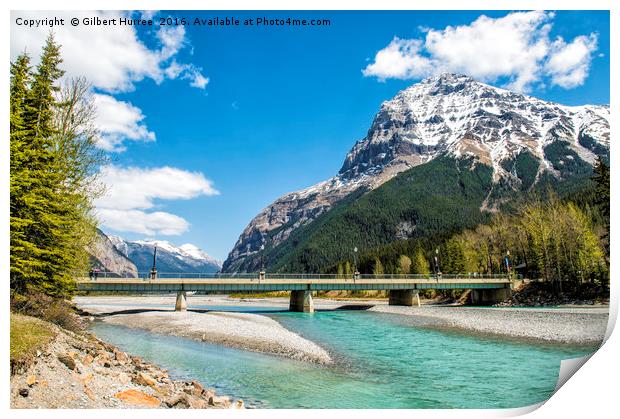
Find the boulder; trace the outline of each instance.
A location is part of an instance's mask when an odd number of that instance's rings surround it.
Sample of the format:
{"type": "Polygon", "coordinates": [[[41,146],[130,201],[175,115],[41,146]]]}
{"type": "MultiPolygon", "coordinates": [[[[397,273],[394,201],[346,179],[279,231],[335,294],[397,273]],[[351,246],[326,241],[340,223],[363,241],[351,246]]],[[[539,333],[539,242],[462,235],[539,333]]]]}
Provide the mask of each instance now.
{"type": "Polygon", "coordinates": [[[103,342],[101,342],[104,348],[109,352],[113,352],[118,349],[112,345],[102,341],[103,342]]]}
{"type": "Polygon", "coordinates": [[[130,389],[115,394],[116,398],[123,401],[128,404],[149,407],[156,407],[160,406],[160,401],[156,398],[152,396],[138,390],[130,389]]]}
{"type": "Polygon", "coordinates": [[[71,370],[75,370],[77,366],[75,361],[72,357],[67,354],[61,354],[59,355],[58,356],[58,360],[71,370]]]}
{"type": "Polygon", "coordinates": [[[203,386],[198,382],[194,380],[191,383],[193,387],[193,395],[198,396],[202,395],[202,394],[204,390],[203,386]]]}
{"type": "Polygon", "coordinates": [[[129,361],[129,357],[126,353],[121,351],[115,350],[114,352],[115,360],[116,360],[121,363],[125,363],[129,361]]]}
{"type": "Polygon", "coordinates": [[[244,403],[243,400],[239,399],[240,400],[236,400],[235,403],[232,404],[231,408],[238,409],[245,409],[244,403]]]}
{"type": "Polygon", "coordinates": [[[209,397],[208,402],[209,406],[220,407],[226,407],[230,405],[230,398],[227,396],[214,396],[216,395],[209,397]]]}
{"type": "Polygon", "coordinates": [[[26,384],[30,387],[32,387],[36,382],[36,376],[34,375],[29,375],[26,379],[26,384]]]}
{"type": "Polygon", "coordinates": [[[207,400],[213,396],[217,395],[216,394],[214,389],[205,389],[203,393],[203,397],[207,400]]]}
{"type": "Polygon", "coordinates": [[[165,400],[165,403],[168,407],[173,408],[189,408],[190,406],[189,401],[186,395],[184,394],[175,394],[165,400]]]}
{"type": "Polygon", "coordinates": [[[156,386],[157,384],[156,380],[154,379],[150,376],[142,372],[138,372],[134,378],[133,381],[138,384],[140,385],[147,386],[156,386]]]}
{"type": "Polygon", "coordinates": [[[208,407],[207,403],[205,400],[198,398],[192,397],[188,397],[189,405],[190,408],[195,409],[204,409],[208,407]]]}
{"type": "Polygon", "coordinates": [[[19,389],[19,395],[23,397],[28,397],[29,393],[29,389],[27,388],[21,388],[23,389],[19,389]]]}

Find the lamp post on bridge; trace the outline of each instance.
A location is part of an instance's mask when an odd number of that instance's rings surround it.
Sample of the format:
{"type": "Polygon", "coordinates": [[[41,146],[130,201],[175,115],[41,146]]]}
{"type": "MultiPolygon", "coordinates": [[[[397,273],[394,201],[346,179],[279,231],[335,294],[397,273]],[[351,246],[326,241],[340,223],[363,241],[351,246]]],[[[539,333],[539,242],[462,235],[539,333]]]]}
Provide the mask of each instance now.
{"type": "Polygon", "coordinates": [[[510,252],[508,249],[506,252],[505,260],[504,258],[506,269],[506,271],[509,278],[510,278],[511,270],[510,252]]]}
{"type": "Polygon", "coordinates": [[[264,257],[263,252],[265,248],[264,244],[262,244],[260,248],[261,256],[261,266],[259,274],[259,282],[261,279],[265,279],[265,274],[264,257]]]}
{"type": "Polygon", "coordinates": [[[153,263],[152,268],[150,274],[150,279],[153,280],[157,279],[156,257],[157,255],[157,246],[155,243],[154,250],[153,259],[153,263]]]}
{"type": "Polygon", "coordinates": [[[435,250],[434,262],[435,274],[438,281],[440,274],[441,276],[439,261],[439,248],[438,246],[435,250]]]}
{"type": "Polygon", "coordinates": [[[354,281],[358,278],[359,274],[360,274],[357,267],[357,256],[358,248],[356,247],[355,246],[353,250],[354,252],[354,281]]]}

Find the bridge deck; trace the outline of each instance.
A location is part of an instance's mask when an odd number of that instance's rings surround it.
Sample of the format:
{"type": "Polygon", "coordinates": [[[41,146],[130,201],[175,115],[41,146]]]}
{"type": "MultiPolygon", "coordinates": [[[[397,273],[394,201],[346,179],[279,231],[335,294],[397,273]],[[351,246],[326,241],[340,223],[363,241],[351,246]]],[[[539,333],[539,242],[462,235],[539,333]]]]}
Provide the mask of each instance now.
{"type": "Polygon", "coordinates": [[[449,276],[435,277],[401,276],[390,275],[385,277],[371,276],[348,277],[324,276],[287,277],[243,277],[183,278],[161,278],[155,279],[123,278],[100,278],[95,280],[87,278],[79,278],[77,282],[78,290],[87,291],[161,292],[190,291],[227,292],[258,292],[306,290],[314,291],[323,290],[371,290],[436,289],[494,289],[510,287],[510,279],[504,276],[485,277],[481,276],[449,276]]]}

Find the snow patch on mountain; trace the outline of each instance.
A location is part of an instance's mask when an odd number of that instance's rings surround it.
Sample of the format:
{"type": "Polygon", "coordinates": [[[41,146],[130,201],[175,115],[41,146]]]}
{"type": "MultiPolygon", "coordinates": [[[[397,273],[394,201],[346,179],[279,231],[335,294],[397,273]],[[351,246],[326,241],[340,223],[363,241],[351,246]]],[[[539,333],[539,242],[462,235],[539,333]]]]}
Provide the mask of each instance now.
{"type": "Polygon", "coordinates": [[[180,272],[193,273],[212,273],[221,270],[221,262],[212,257],[196,246],[192,244],[185,244],[181,246],[177,246],[165,240],[143,240],[127,241],[120,237],[110,235],[109,239],[119,251],[133,261],[141,272],[145,272],[151,269],[155,245],[157,248],[157,264],[159,272],[174,273],[180,272]]]}

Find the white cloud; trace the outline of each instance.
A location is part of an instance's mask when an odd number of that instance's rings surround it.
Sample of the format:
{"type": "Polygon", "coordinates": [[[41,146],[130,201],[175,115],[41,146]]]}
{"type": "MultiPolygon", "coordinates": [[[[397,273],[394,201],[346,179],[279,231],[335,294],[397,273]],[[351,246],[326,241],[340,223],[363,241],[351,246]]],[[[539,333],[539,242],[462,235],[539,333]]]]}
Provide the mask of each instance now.
{"type": "Polygon", "coordinates": [[[178,64],[174,59],[170,64],[164,71],[167,77],[171,79],[175,79],[185,70],[185,66],[183,65],[178,64]]]}
{"type": "Polygon", "coordinates": [[[203,76],[201,69],[191,64],[180,64],[173,60],[165,70],[166,75],[171,79],[179,77],[182,79],[190,80],[190,86],[205,90],[210,78],[203,76]]]}
{"type": "Polygon", "coordinates": [[[422,77],[433,70],[429,66],[431,61],[420,54],[422,46],[422,41],[415,39],[402,39],[395,37],[387,47],[377,52],[374,63],[368,65],[363,71],[364,76],[376,76],[381,80],[392,78],[406,79],[422,77]]]}
{"type": "MultiPolygon", "coordinates": [[[[179,63],[177,57],[180,50],[189,45],[184,26],[163,26],[155,31],[156,45],[149,47],[139,38],[134,26],[124,26],[84,25],[85,18],[116,19],[123,17],[150,19],[158,12],[148,11],[132,14],[113,11],[21,11],[12,13],[11,36],[11,59],[13,60],[25,50],[30,54],[34,65],[38,64],[39,54],[51,29],[47,26],[32,27],[16,25],[16,18],[41,19],[54,17],[65,19],[66,25],[53,27],[55,39],[60,44],[66,78],[85,77],[98,92],[117,93],[135,90],[135,84],[147,77],[159,84],[166,79],[176,79],[189,80],[189,86],[205,90],[209,80],[201,68],[191,63],[179,63]],[[74,27],[69,23],[72,18],[77,18],[81,23],[74,27]]],[[[125,141],[155,141],[155,134],[149,130],[143,122],[144,116],[141,110],[128,102],[119,101],[108,95],[94,94],[98,110],[96,122],[102,134],[98,145],[106,151],[120,152],[126,150],[125,141]]]]}
{"type": "Polygon", "coordinates": [[[190,86],[202,89],[205,89],[207,85],[209,82],[209,78],[204,77],[200,72],[196,71],[193,71],[189,73],[188,77],[191,81],[190,86]]]}
{"type": "Polygon", "coordinates": [[[157,36],[162,45],[161,53],[160,53],[163,60],[167,60],[177,54],[182,47],[185,41],[185,26],[164,26],[159,29],[157,36]]]}
{"type": "Polygon", "coordinates": [[[95,201],[97,215],[101,223],[107,227],[117,231],[132,232],[150,235],[160,234],[167,235],[176,235],[181,234],[189,229],[189,223],[180,216],[161,211],[148,211],[155,209],[159,200],[185,200],[203,196],[211,196],[219,194],[211,182],[198,172],[192,172],[170,167],[165,167],[146,169],[131,167],[126,168],[112,165],[102,168],[99,179],[106,189],[106,193],[95,201]]]}
{"type": "Polygon", "coordinates": [[[187,231],[189,227],[189,223],[181,217],[165,212],[158,211],[150,213],[138,210],[125,210],[105,209],[97,209],[100,222],[107,227],[120,232],[130,232],[142,234],[150,236],[161,235],[180,235],[187,231]]]}
{"type": "Polygon", "coordinates": [[[469,25],[449,26],[441,30],[427,29],[425,39],[401,39],[396,37],[384,48],[377,52],[373,62],[362,71],[365,76],[374,76],[381,80],[391,78],[406,79],[421,78],[445,71],[464,73],[480,80],[491,82],[503,77],[509,80],[507,87],[519,91],[529,91],[533,84],[550,76],[550,83],[566,88],[574,87],[582,83],[587,75],[593,53],[596,49],[596,35],[579,36],[569,43],[560,38],[553,42],[549,39],[554,13],[533,11],[511,13],[503,17],[494,19],[483,15],[469,25]]]}
{"type": "Polygon", "coordinates": [[[158,11],[156,10],[142,10],[144,11],[140,11],[140,18],[146,20],[150,20],[154,18],[157,15],[158,11]]]}
{"type": "Polygon", "coordinates": [[[552,52],[549,59],[546,64],[545,68],[550,76],[553,83],[564,88],[572,88],[583,84],[588,75],[593,52],[597,49],[597,37],[594,33],[589,36],[578,36],[572,42],[567,44],[563,39],[559,38],[552,44],[552,52]]]}
{"type": "Polygon", "coordinates": [[[145,117],[140,109],[127,102],[120,101],[111,96],[102,94],[94,94],[93,97],[97,111],[95,125],[101,131],[99,147],[107,151],[124,151],[125,147],[123,144],[125,140],[138,141],[155,141],[155,134],[147,128],[143,121],[145,117]]]}
{"type": "Polygon", "coordinates": [[[150,48],[139,38],[134,26],[89,26],[82,23],[75,27],[68,23],[74,16],[82,22],[84,18],[117,19],[124,17],[142,17],[138,15],[130,16],[125,12],[109,11],[20,11],[12,13],[11,34],[11,60],[26,49],[32,56],[33,62],[37,62],[39,53],[51,29],[47,26],[31,27],[16,25],[15,20],[19,17],[30,19],[43,19],[52,17],[65,18],[66,25],[53,27],[55,38],[60,45],[67,77],[84,76],[98,89],[110,92],[124,92],[134,90],[136,82],[149,78],[160,84],[167,75],[165,71],[169,60],[177,55],[182,48],[188,44],[184,26],[164,27],[155,32],[159,44],[150,48]]]}

